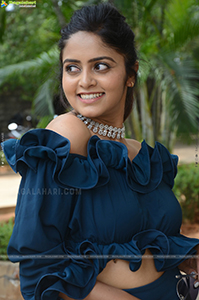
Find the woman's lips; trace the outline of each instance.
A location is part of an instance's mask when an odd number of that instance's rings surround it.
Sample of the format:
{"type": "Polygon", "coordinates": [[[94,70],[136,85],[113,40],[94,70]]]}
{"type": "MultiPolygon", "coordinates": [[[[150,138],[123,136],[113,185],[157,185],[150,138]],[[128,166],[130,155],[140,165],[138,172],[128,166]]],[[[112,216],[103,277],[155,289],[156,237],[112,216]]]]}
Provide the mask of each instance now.
{"type": "Polygon", "coordinates": [[[92,103],[98,100],[103,97],[104,93],[91,93],[87,94],[85,93],[81,93],[83,94],[78,94],[78,96],[81,102],[86,103],[92,103]]]}

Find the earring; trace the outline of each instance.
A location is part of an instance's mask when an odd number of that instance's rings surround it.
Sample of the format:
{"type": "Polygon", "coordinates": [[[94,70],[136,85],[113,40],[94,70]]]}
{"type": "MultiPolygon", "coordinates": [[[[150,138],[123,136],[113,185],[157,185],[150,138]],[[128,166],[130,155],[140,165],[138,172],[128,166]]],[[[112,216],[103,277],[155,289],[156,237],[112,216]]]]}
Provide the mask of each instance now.
{"type": "Polygon", "coordinates": [[[133,81],[129,83],[129,87],[131,87],[131,89],[134,85],[134,82],[133,81]]]}

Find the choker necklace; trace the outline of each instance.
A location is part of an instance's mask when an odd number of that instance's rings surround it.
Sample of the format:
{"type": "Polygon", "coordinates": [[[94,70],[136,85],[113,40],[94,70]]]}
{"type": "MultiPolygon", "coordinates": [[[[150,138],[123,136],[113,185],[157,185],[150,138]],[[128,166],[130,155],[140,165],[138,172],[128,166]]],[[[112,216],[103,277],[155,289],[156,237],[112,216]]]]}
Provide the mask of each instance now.
{"type": "Polygon", "coordinates": [[[78,114],[77,115],[77,116],[80,120],[84,122],[88,129],[92,130],[94,133],[98,133],[99,135],[106,136],[113,139],[120,139],[125,137],[125,128],[124,124],[122,128],[121,128],[105,125],[101,123],[96,122],[89,118],[82,116],[84,115],[78,114]]]}

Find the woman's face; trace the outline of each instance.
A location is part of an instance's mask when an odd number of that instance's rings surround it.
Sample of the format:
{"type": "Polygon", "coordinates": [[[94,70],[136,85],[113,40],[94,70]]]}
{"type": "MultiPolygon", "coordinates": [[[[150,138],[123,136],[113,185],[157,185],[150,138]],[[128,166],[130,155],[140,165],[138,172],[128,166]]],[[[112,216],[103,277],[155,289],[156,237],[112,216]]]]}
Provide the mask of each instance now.
{"type": "Polygon", "coordinates": [[[100,37],[92,33],[80,31],[71,36],[66,45],[63,51],[63,73],[62,84],[65,95],[72,107],[79,113],[87,117],[93,118],[97,120],[106,121],[114,124],[123,122],[124,109],[126,96],[127,86],[131,86],[130,80],[126,80],[126,72],[125,68],[124,57],[114,50],[103,43],[100,37]]]}

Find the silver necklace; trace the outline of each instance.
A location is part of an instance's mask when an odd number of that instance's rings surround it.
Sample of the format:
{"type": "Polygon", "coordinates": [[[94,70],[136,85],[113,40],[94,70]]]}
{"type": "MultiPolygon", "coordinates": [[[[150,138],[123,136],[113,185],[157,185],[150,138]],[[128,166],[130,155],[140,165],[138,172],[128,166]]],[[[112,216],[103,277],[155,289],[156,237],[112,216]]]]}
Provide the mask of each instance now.
{"type": "Polygon", "coordinates": [[[88,129],[92,130],[95,133],[97,133],[102,136],[106,136],[113,139],[120,139],[125,137],[125,128],[124,123],[122,128],[119,128],[111,126],[105,125],[101,123],[96,122],[89,118],[82,116],[84,115],[78,114],[77,115],[77,116],[80,120],[84,122],[88,129]]]}

